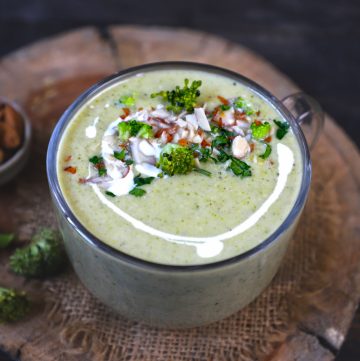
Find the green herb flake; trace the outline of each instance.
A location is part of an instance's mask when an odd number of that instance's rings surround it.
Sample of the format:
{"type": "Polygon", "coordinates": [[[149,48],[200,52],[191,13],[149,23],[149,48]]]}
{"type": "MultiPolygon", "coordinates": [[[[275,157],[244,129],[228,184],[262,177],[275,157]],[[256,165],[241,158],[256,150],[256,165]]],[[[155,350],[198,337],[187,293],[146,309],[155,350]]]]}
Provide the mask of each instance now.
{"type": "Polygon", "coordinates": [[[125,149],[121,150],[120,152],[116,151],[115,150],[113,154],[116,159],[123,161],[125,157],[126,153],[125,149]]]}
{"type": "Polygon", "coordinates": [[[125,164],[128,165],[130,165],[134,163],[134,161],[130,159],[126,159],[128,160],[125,160],[125,164]]]}
{"type": "Polygon", "coordinates": [[[161,92],[151,94],[151,99],[159,96],[163,98],[163,100],[169,103],[166,108],[166,109],[175,113],[179,113],[184,109],[188,112],[193,112],[195,106],[197,101],[197,97],[199,97],[200,93],[199,89],[202,83],[199,79],[192,82],[189,87],[189,79],[184,79],[184,87],[180,88],[178,85],[174,90],[168,91],[159,91],[161,92]]]}
{"type": "Polygon", "coordinates": [[[234,101],[234,104],[235,108],[240,108],[247,114],[245,115],[250,115],[254,114],[254,110],[249,106],[243,98],[239,97],[234,101]]]}
{"type": "Polygon", "coordinates": [[[212,149],[207,147],[202,147],[198,144],[191,144],[190,149],[194,152],[196,157],[198,158],[200,162],[206,162],[210,159],[217,163],[217,159],[213,157],[212,156],[212,149]]]}
{"type": "Polygon", "coordinates": [[[221,106],[220,104],[220,108],[223,112],[224,111],[230,110],[231,106],[229,105],[222,104],[221,106]]]}
{"type": "Polygon", "coordinates": [[[281,139],[287,134],[290,127],[289,123],[285,122],[277,121],[279,120],[274,119],[274,123],[278,126],[278,128],[276,132],[276,137],[279,139],[281,139]]]}
{"type": "Polygon", "coordinates": [[[236,136],[236,134],[223,128],[222,128],[214,126],[212,128],[212,133],[216,135],[212,141],[211,147],[219,149],[220,148],[229,147],[231,144],[231,138],[235,136],[236,136]]]}
{"type": "Polygon", "coordinates": [[[15,236],[11,233],[6,233],[8,234],[0,234],[0,249],[3,248],[5,248],[10,245],[12,241],[13,241],[15,236]]]}
{"type": "Polygon", "coordinates": [[[134,188],[128,193],[136,197],[140,197],[144,195],[147,192],[144,189],[137,187],[134,188]]]}
{"type": "Polygon", "coordinates": [[[213,139],[211,144],[212,148],[216,148],[230,146],[231,140],[225,135],[219,135],[213,139]]]}
{"type": "Polygon", "coordinates": [[[240,176],[242,178],[251,176],[252,174],[250,166],[246,163],[236,158],[232,157],[232,160],[229,167],[233,172],[236,176],[240,176]]]}
{"type": "Polygon", "coordinates": [[[206,176],[211,177],[211,175],[212,173],[204,169],[200,168],[194,168],[193,171],[194,171],[201,174],[206,176]]]}
{"type": "Polygon", "coordinates": [[[98,172],[99,176],[104,176],[108,173],[107,172],[106,168],[102,167],[100,168],[98,168],[98,172]]]}
{"type": "Polygon", "coordinates": [[[90,158],[89,157],[89,161],[97,168],[99,176],[103,176],[107,174],[107,171],[103,162],[103,158],[96,155],[90,158]]]}
{"type": "Polygon", "coordinates": [[[264,153],[259,156],[259,157],[263,159],[267,159],[270,155],[272,151],[272,149],[271,145],[267,144],[266,143],[266,148],[264,153]]]}
{"type": "Polygon", "coordinates": [[[115,197],[117,196],[113,193],[109,191],[105,191],[105,194],[111,197],[115,197]]]}
{"type": "Polygon", "coordinates": [[[263,122],[265,123],[259,122],[253,122],[250,127],[250,130],[251,128],[253,138],[260,140],[264,139],[269,135],[271,128],[270,123],[268,122],[263,122]]]}
{"type": "Polygon", "coordinates": [[[120,104],[124,105],[128,107],[134,106],[135,104],[135,98],[132,96],[122,96],[119,100],[120,104]]]}
{"type": "Polygon", "coordinates": [[[217,159],[220,163],[224,163],[228,160],[231,159],[231,155],[227,154],[225,151],[220,149],[219,152],[218,157],[217,155],[217,159]]]}
{"type": "Polygon", "coordinates": [[[146,177],[136,176],[134,179],[134,184],[135,182],[136,186],[140,186],[152,183],[152,181],[156,178],[154,177],[146,177]]]}
{"type": "Polygon", "coordinates": [[[88,160],[95,165],[96,165],[102,162],[103,160],[103,158],[101,157],[99,157],[95,155],[95,156],[92,157],[88,160]]]}

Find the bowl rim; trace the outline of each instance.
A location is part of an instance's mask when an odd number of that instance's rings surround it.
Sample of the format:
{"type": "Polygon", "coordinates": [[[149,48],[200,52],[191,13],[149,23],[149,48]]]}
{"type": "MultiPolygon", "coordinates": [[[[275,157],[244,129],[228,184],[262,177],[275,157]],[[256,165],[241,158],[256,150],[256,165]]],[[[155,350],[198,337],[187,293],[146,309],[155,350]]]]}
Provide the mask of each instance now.
{"type": "Polygon", "coordinates": [[[0,164],[0,175],[7,171],[11,168],[15,166],[15,164],[21,161],[26,154],[25,154],[29,147],[31,142],[32,132],[32,128],[30,120],[25,112],[19,104],[15,101],[3,96],[0,96],[0,102],[11,106],[15,111],[21,115],[24,125],[24,132],[22,145],[16,151],[12,157],[7,160],[2,164],[0,164]]]}
{"type": "Polygon", "coordinates": [[[218,66],[202,63],[182,61],[168,61],[148,63],[122,70],[101,80],[85,91],[70,105],[60,118],[53,132],[49,143],[46,162],[49,185],[52,197],[70,225],[83,239],[85,243],[98,250],[121,261],[153,270],[172,272],[204,271],[232,265],[248,258],[264,250],[274,243],[282,233],[286,231],[296,220],[304,206],[309,191],[311,179],[311,162],[309,150],[303,132],[291,113],[280,100],[264,88],[253,81],[238,73],[218,66]],[[102,241],[85,228],[73,213],[63,197],[57,177],[56,165],[58,148],[62,135],[73,115],[90,99],[107,87],[116,82],[133,76],[140,73],[166,69],[197,70],[218,74],[238,81],[264,98],[283,116],[288,120],[298,141],[302,157],[302,176],[300,189],[295,202],[291,210],[279,227],[269,236],[256,246],[245,252],[223,260],[203,264],[187,265],[177,265],[157,263],[139,258],[123,252],[110,246],[102,241]]]}

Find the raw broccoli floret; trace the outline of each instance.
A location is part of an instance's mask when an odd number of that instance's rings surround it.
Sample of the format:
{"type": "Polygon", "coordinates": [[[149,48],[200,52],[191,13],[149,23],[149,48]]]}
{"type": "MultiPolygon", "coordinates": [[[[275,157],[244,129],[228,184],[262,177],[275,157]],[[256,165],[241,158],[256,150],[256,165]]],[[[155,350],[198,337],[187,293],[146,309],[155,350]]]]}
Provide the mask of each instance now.
{"type": "Polygon", "coordinates": [[[43,277],[53,275],[59,272],[64,264],[66,258],[63,244],[58,233],[50,229],[44,228],[33,237],[30,244],[27,246],[16,250],[14,254],[10,258],[10,267],[14,273],[27,277],[43,277]]]}
{"type": "Polygon", "coordinates": [[[16,321],[24,317],[28,313],[30,306],[30,304],[26,296],[26,292],[18,292],[12,289],[0,287],[0,323],[7,322],[16,321]]]}
{"type": "Polygon", "coordinates": [[[172,176],[176,174],[186,174],[192,171],[194,167],[194,157],[193,152],[191,149],[174,144],[169,144],[165,146],[161,153],[159,162],[158,167],[162,169],[164,173],[172,176]]]}
{"type": "Polygon", "coordinates": [[[151,94],[151,99],[159,96],[169,103],[171,103],[165,108],[175,113],[179,113],[184,110],[188,112],[193,112],[194,108],[196,104],[196,99],[200,96],[200,92],[198,89],[202,83],[199,79],[192,82],[189,87],[189,80],[185,78],[184,83],[183,89],[178,86],[173,90],[169,91],[159,91],[161,92],[151,94]]]}

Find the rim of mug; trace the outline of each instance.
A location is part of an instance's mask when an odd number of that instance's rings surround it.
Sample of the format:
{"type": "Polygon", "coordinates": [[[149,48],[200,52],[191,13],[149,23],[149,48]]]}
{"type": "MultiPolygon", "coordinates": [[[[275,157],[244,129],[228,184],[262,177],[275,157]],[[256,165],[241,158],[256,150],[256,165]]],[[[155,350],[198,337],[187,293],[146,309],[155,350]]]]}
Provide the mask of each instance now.
{"type": "Polygon", "coordinates": [[[55,202],[73,229],[85,240],[87,244],[109,255],[134,265],[146,267],[155,270],[162,270],[179,272],[190,271],[202,271],[227,266],[244,260],[262,251],[271,245],[283,233],[291,226],[303,208],[309,191],[311,180],[311,162],[309,150],[305,137],[300,126],[289,111],[281,101],[268,91],[253,81],[240,74],[230,70],[209,64],[183,61],[168,61],[148,63],[122,70],[101,80],[82,93],[66,110],[60,118],[51,136],[47,152],[46,165],[50,191],[55,202]],[[71,210],[62,194],[57,175],[57,153],[62,135],[73,116],[86,103],[107,87],[117,82],[131,77],[142,72],[148,72],[165,69],[197,70],[210,72],[230,78],[243,84],[266,100],[289,122],[300,147],[302,158],[302,176],[300,189],[296,200],[290,212],[278,228],[258,245],[242,253],[226,259],[202,264],[188,265],[177,265],[157,263],[136,257],[116,249],[102,241],[85,228],[71,210]]]}

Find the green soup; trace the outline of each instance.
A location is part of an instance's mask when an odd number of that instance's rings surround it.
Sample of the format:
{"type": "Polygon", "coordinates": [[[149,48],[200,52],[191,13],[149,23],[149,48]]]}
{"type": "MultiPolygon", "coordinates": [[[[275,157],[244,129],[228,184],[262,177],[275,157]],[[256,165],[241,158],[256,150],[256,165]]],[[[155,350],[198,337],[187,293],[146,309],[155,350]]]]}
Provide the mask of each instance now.
{"type": "Polygon", "coordinates": [[[61,189],[70,208],[81,223],[101,241],[131,256],[157,263],[175,265],[193,265],[209,263],[234,257],[260,244],[278,228],[292,209],[299,192],[302,175],[302,161],[299,146],[291,128],[276,109],[252,90],[230,78],[201,71],[181,70],[160,70],[138,74],[107,87],[79,109],[65,130],[61,140],[57,157],[57,172],[61,189]],[[181,102],[188,94],[192,84],[194,104],[181,102]],[[186,166],[177,164],[185,158],[177,159],[179,148],[186,156],[186,166]],[[182,93],[185,79],[189,79],[188,89],[182,93]],[[152,94],[175,89],[174,93],[152,94]],[[191,82],[201,80],[201,85],[197,87],[191,82]]]}

